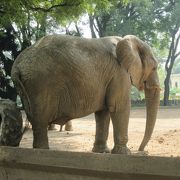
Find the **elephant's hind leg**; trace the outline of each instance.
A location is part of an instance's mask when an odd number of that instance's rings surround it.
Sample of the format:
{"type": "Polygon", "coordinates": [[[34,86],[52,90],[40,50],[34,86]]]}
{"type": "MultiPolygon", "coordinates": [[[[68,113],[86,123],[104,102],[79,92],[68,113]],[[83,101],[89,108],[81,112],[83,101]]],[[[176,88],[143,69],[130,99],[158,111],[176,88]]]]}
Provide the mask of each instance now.
{"type": "Polygon", "coordinates": [[[55,125],[56,124],[51,124],[48,126],[48,130],[56,130],[55,125]]]}
{"type": "Polygon", "coordinates": [[[106,152],[104,153],[109,153],[110,151],[107,146],[107,140],[109,132],[109,125],[110,119],[110,115],[108,111],[100,111],[95,113],[96,125],[96,133],[94,146],[92,150],[94,152],[102,153],[106,152]]]}

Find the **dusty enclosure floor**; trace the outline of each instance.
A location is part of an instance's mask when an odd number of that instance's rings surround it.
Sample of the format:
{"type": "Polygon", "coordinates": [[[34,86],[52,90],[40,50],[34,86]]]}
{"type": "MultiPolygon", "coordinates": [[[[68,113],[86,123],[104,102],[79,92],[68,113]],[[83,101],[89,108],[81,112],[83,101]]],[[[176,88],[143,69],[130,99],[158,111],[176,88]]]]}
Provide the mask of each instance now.
{"type": "MultiPolygon", "coordinates": [[[[165,109],[161,108],[158,113],[158,117],[153,135],[148,145],[145,149],[148,155],[163,156],[180,156],[180,108],[171,108],[165,109]]],[[[59,133],[59,125],[56,126],[57,130],[49,131],[48,133],[50,148],[54,150],[78,151],[85,152],[91,152],[91,151],[95,137],[95,123],[94,116],[93,114],[86,117],[78,119],[73,120],[73,131],[69,132],[64,131],[59,133]]],[[[145,110],[146,109],[142,108],[131,109],[131,115],[129,125],[129,139],[128,146],[131,150],[135,154],[140,144],[144,134],[145,122],[145,110]]],[[[32,148],[32,131],[30,128],[24,135],[20,147],[32,148]]],[[[113,148],[113,135],[112,126],[111,124],[110,129],[108,143],[109,148],[113,148]]]]}

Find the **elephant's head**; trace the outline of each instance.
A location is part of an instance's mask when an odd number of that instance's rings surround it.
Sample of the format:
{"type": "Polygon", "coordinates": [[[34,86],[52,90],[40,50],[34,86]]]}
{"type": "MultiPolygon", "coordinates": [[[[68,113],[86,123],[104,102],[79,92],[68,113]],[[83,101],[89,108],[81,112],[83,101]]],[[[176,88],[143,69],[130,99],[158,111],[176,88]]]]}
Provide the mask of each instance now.
{"type": "Polygon", "coordinates": [[[146,120],[146,125],[145,134],[142,142],[139,148],[140,151],[143,151],[146,145],[151,137],[154,127],[155,124],[160,97],[160,90],[159,79],[157,73],[157,62],[149,46],[144,42],[139,39],[135,36],[131,35],[128,35],[123,38],[117,45],[116,52],[118,61],[121,65],[123,67],[127,70],[130,76],[132,85],[136,87],[140,90],[144,90],[145,92],[146,106],[147,115],[146,120]]]}
{"type": "Polygon", "coordinates": [[[22,118],[20,110],[17,108],[16,103],[15,103],[10,100],[1,99],[0,102],[0,145],[5,146],[19,146],[19,144],[21,140],[23,134],[22,129],[22,118]]]}

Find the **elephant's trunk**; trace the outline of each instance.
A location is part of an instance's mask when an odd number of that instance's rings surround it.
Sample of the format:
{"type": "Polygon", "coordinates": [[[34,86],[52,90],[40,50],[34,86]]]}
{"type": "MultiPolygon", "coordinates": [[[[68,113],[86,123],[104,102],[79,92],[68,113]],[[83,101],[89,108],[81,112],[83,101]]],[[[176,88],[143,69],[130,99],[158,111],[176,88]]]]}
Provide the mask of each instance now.
{"type": "Polygon", "coordinates": [[[144,137],[142,142],[139,148],[139,151],[143,151],[145,147],[150,139],[153,131],[156,120],[157,114],[160,98],[160,89],[158,88],[150,88],[150,89],[145,87],[145,91],[146,107],[146,127],[144,137]]]}

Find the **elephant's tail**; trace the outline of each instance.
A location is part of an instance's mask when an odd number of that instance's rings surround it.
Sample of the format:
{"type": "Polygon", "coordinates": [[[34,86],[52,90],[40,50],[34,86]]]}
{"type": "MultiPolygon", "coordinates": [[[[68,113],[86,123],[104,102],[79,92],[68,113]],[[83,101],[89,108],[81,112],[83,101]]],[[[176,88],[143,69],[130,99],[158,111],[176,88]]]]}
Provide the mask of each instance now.
{"type": "Polygon", "coordinates": [[[29,120],[31,119],[32,113],[31,105],[29,97],[27,92],[21,80],[21,76],[19,68],[18,71],[16,68],[16,71],[11,74],[12,79],[15,85],[17,91],[20,97],[24,108],[28,119],[29,120]]]}

